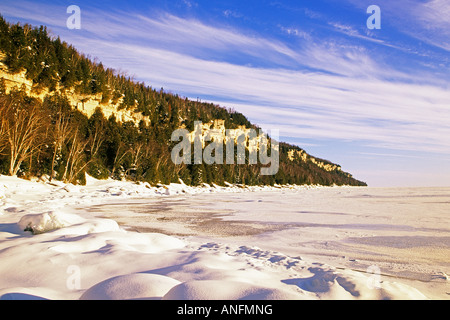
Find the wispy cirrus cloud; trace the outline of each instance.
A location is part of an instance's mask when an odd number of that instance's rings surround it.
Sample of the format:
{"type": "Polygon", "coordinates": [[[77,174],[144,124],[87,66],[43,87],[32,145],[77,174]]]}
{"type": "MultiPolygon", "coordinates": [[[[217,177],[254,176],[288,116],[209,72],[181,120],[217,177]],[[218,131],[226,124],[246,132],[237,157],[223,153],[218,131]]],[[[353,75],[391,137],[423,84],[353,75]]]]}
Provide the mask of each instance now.
{"type": "Polygon", "coordinates": [[[228,18],[228,17],[237,18],[242,18],[243,16],[244,15],[234,10],[228,9],[227,9],[223,11],[223,15],[228,18]]]}
{"type": "MultiPolygon", "coordinates": [[[[381,8],[381,19],[387,21],[390,27],[394,26],[398,30],[414,38],[446,51],[450,51],[450,2],[446,0],[404,0],[400,1],[382,0],[378,0],[376,4],[381,8]]],[[[366,0],[345,0],[362,9],[366,8],[374,1],[366,0]]]]}
{"type": "Polygon", "coordinates": [[[412,16],[416,17],[424,31],[415,34],[422,40],[450,52],[450,2],[445,0],[432,0],[425,3],[420,3],[419,5],[412,7],[412,16]]]}
{"type": "MultiPolygon", "coordinates": [[[[403,74],[375,60],[372,53],[362,46],[348,44],[326,39],[316,39],[308,33],[297,28],[280,27],[283,32],[303,38],[302,44],[294,48],[276,39],[264,37],[256,33],[224,26],[212,26],[193,18],[182,18],[166,12],[157,12],[150,16],[142,14],[119,11],[102,11],[92,8],[82,10],[82,30],[79,34],[69,31],[65,26],[66,15],[64,6],[43,5],[30,2],[21,2],[20,7],[11,2],[2,4],[2,10],[10,15],[44,23],[51,26],[56,33],[74,40],[83,48],[83,39],[94,39],[132,44],[137,44],[141,47],[167,50],[206,60],[230,62],[244,65],[251,64],[255,67],[269,67],[295,69],[333,73],[345,76],[361,76],[380,77],[387,74],[389,78],[410,78],[410,75],[403,74]]],[[[350,36],[362,38],[375,42],[383,42],[362,35],[352,27],[334,22],[328,22],[337,30],[350,36]]]]}
{"type": "MultiPolygon", "coordinates": [[[[180,51],[198,56],[202,53],[204,57],[208,53],[208,58],[219,57],[221,52],[230,53],[237,53],[259,58],[263,58],[281,64],[290,63],[285,60],[294,60],[298,59],[298,53],[279,41],[266,39],[256,34],[250,34],[227,27],[220,27],[207,25],[196,19],[185,19],[169,14],[162,14],[155,18],[146,17],[141,15],[137,18],[142,22],[141,27],[145,30],[151,30],[153,31],[144,38],[151,41],[158,46],[164,45],[174,51],[180,51]]],[[[132,21],[136,17],[129,17],[132,21]]]]}

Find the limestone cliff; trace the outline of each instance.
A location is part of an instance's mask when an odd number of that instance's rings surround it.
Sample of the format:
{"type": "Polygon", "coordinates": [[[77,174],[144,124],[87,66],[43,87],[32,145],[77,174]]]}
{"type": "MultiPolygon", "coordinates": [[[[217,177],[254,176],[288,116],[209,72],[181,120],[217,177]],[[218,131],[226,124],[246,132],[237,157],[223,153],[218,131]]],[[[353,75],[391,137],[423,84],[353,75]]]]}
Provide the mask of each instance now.
{"type": "MultiPolygon", "coordinates": [[[[73,108],[78,110],[89,117],[94,113],[95,109],[99,107],[107,119],[113,114],[118,122],[124,122],[131,121],[138,125],[140,121],[144,121],[148,125],[150,122],[149,118],[144,116],[140,113],[135,112],[123,109],[119,111],[118,107],[121,102],[120,98],[117,103],[114,104],[110,102],[106,103],[102,103],[102,94],[92,95],[85,95],[77,94],[73,88],[69,89],[57,87],[57,89],[60,93],[64,93],[73,108]]],[[[0,79],[2,79],[5,85],[6,93],[15,88],[25,90],[28,96],[40,99],[42,101],[48,95],[53,93],[46,88],[38,88],[34,86],[32,81],[26,78],[26,71],[24,70],[14,74],[8,72],[8,68],[1,62],[4,56],[0,52],[0,79]]]]}
{"type": "Polygon", "coordinates": [[[292,149],[288,151],[288,159],[293,162],[296,157],[302,161],[305,162],[309,161],[311,162],[320,168],[321,168],[329,172],[334,171],[342,171],[341,166],[334,164],[325,162],[313,157],[308,154],[303,150],[300,150],[292,149]]]}

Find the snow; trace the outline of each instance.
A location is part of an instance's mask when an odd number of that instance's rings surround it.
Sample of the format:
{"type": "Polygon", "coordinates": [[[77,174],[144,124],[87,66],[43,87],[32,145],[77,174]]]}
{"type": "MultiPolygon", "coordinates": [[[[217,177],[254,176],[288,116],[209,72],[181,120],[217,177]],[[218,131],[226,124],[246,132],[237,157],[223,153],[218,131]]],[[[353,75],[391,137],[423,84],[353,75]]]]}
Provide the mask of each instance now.
{"type": "Polygon", "coordinates": [[[232,281],[206,280],[198,280],[196,281],[188,281],[173,287],[163,298],[165,300],[290,300],[298,298],[294,294],[274,288],[267,288],[244,282],[232,281]],[[211,288],[218,288],[215,290],[211,290],[211,288]]]}
{"type": "Polygon", "coordinates": [[[226,188],[213,185],[190,187],[183,183],[152,187],[146,183],[88,178],[86,186],[76,186],[55,181],[31,182],[14,177],[0,176],[0,299],[110,299],[114,300],[135,299],[199,300],[206,299],[236,300],[313,299],[449,299],[448,258],[450,253],[449,218],[450,189],[389,189],[341,187],[323,188],[312,186],[243,187],[229,184],[226,188]]]}
{"type": "Polygon", "coordinates": [[[80,300],[118,300],[141,299],[161,299],[167,292],[180,283],[180,282],[172,278],[154,274],[139,273],[115,277],[103,281],[90,288],[81,296],[80,300]]]}
{"type": "Polygon", "coordinates": [[[30,214],[22,216],[18,223],[20,229],[30,231],[34,234],[44,233],[50,231],[62,228],[73,224],[82,221],[78,216],[70,214],[65,214],[51,211],[38,214],[30,214]]]}

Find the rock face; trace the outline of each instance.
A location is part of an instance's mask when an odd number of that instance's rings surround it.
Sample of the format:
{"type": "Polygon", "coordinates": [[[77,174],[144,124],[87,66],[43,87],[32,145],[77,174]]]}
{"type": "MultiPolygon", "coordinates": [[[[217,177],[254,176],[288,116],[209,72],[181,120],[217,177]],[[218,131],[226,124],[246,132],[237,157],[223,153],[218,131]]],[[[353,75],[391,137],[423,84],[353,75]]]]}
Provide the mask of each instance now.
{"type": "MultiPolygon", "coordinates": [[[[113,114],[118,122],[122,122],[133,121],[137,127],[140,121],[144,121],[147,125],[150,124],[150,119],[140,113],[134,112],[130,110],[118,110],[118,107],[122,101],[121,97],[116,104],[110,102],[106,103],[102,103],[102,94],[100,93],[96,95],[82,95],[75,93],[73,88],[69,89],[61,88],[57,88],[57,91],[64,92],[72,107],[78,110],[89,117],[94,113],[96,108],[100,107],[105,117],[108,118],[113,114]]],[[[51,94],[47,88],[37,89],[33,86],[33,81],[26,79],[26,71],[24,70],[14,74],[8,72],[7,66],[0,62],[0,79],[3,79],[7,93],[15,88],[24,90],[29,96],[43,100],[49,94],[51,94]]],[[[0,52],[0,61],[3,59],[4,55],[0,52]]]]}
{"type": "Polygon", "coordinates": [[[258,132],[254,129],[248,128],[244,125],[240,125],[235,129],[230,129],[225,127],[225,121],[220,119],[216,119],[206,123],[199,123],[195,125],[194,131],[189,134],[189,139],[191,143],[193,143],[197,135],[199,136],[203,147],[204,148],[209,141],[215,141],[222,142],[226,143],[229,139],[233,140],[236,145],[239,138],[244,137],[242,144],[250,151],[258,151],[258,144],[257,139],[262,132],[258,132]],[[254,137],[251,133],[253,129],[254,137]]]}
{"type": "Polygon", "coordinates": [[[342,171],[342,170],[341,166],[335,164],[329,163],[324,162],[313,157],[309,155],[303,150],[300,150],[292,149],[288,151],[288,160],[293,161],[297,158],[304,162],[310,161],[314,164],[323,169],[329,172],[334,171],[342,171]]]}

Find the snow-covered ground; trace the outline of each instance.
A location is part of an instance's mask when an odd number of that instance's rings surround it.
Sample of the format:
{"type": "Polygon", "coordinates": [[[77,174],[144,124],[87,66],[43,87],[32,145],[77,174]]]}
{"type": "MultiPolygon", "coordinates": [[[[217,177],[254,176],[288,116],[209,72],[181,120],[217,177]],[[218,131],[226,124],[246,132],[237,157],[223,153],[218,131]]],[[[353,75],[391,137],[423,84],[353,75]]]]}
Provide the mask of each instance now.
{"type": "Polygon", "coordinates": [[[142,183],[97,180],[89,178],[86,186],[65,185],[60,182],[33,182],[0,175],[0,299],[318,299],[450,299],[450,188],[371,188],[337,187],[244,188],[236,186],[225,188],[214,186],[194,188],[179,184],[155,187],[142,183]]]}

